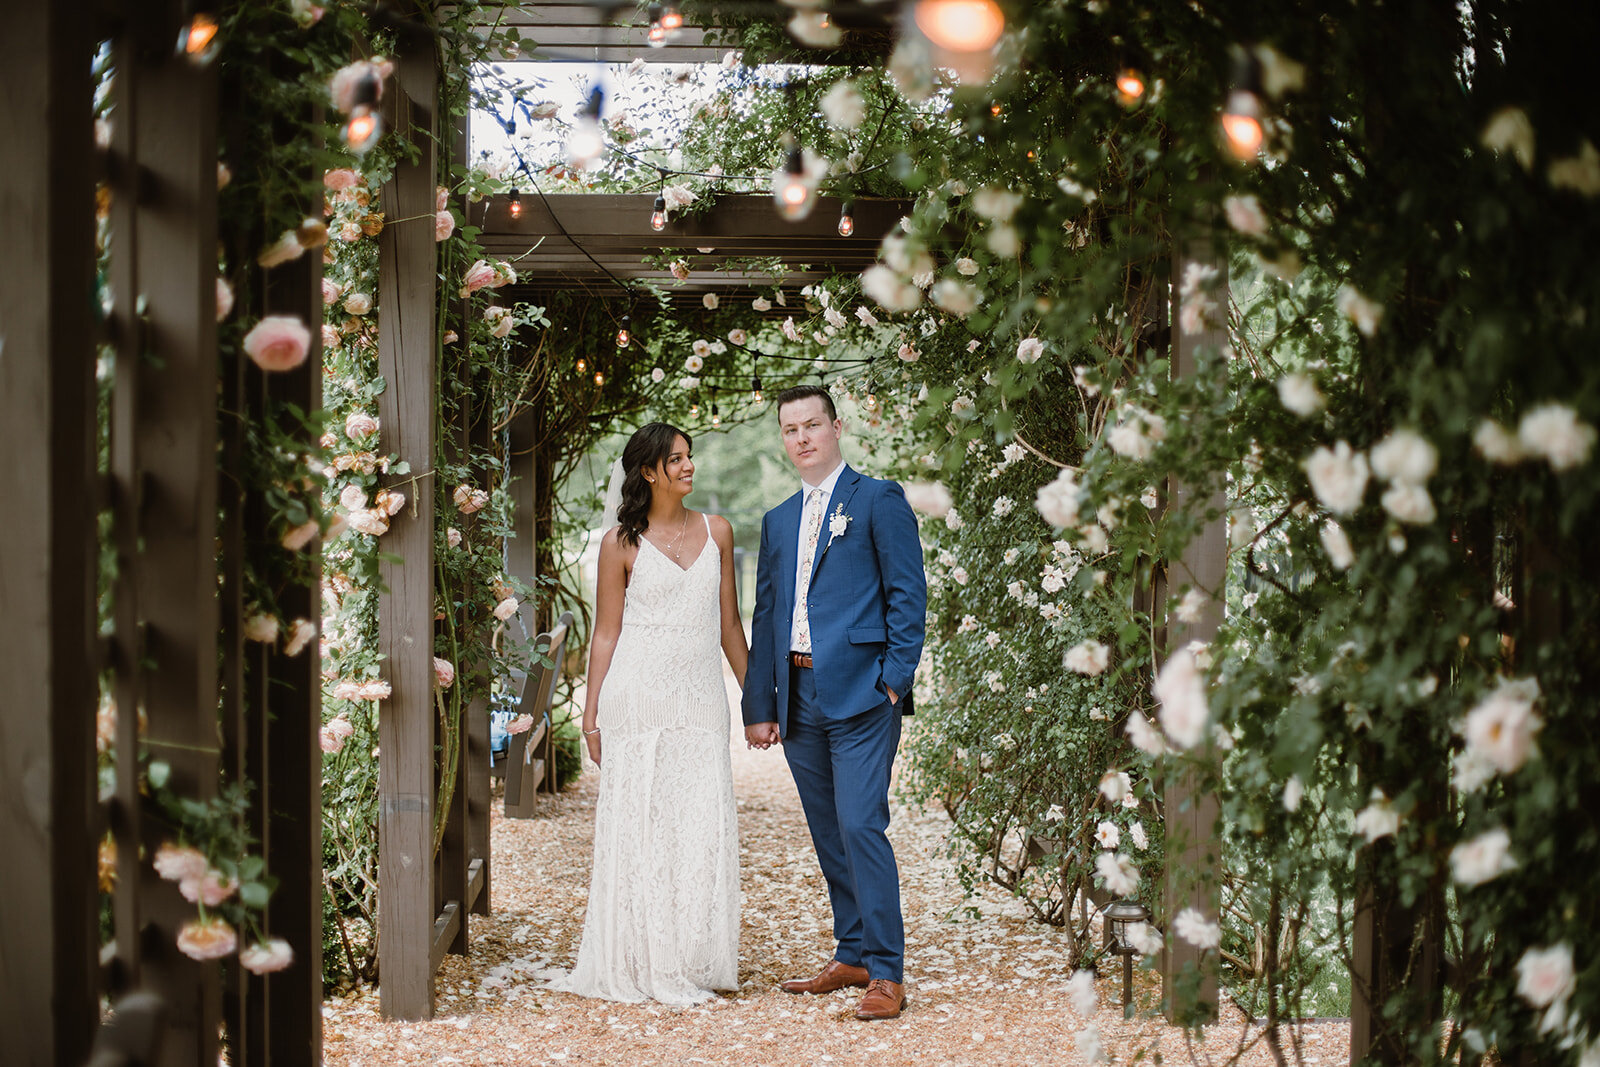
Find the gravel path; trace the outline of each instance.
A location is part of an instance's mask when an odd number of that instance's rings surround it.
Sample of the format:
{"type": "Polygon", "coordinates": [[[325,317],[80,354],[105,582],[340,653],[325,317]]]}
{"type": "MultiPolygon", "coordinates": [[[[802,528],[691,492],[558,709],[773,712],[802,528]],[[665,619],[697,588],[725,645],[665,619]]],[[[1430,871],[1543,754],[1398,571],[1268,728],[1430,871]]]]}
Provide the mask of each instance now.
{"type": "MultiPolygon", "coordinates": [[[[897,1020],[864,1024],[853,1019],[854,996],[845,991],[821,998],[786,995],[776,986],[784,978],[815,973],[832,949],[827,899],[794,787],[780,751],[747,752],[736,728],[732,762],[739,805],[744,899],[739,992],[691,1009],[612,1004],[544,990],[544,982],[572,965],[581,931],[598,776],[591,769],[563,795],[542,799],[537,818],[495,821],[492,827],[492,916],[471,916],[471,956],[447,958],[437,978],[437,1018],[424,1024],[384,1023],[375,989],[328,1002],[324,1009],[326,1063],[331,1065],[466,1064],[768,1065],[785,1064],[961,1065],[1083,1063],[1072,1040],[1083,1024],[1069,1006],[1065,983],[1070,976],[1057,931],[1029,921],[1020,905],[994,890],[965,901],[944,849],[949,820],[941,813],[896,808],[890,834],[900,863],[907,936],[907,1011],[897,1020]]],[[[1123,1022],[1119,971],[1108,962],[1101,971],[1099,1026],[1116,1063],[1129,1063],[1140,1047],[1174,1062],[1188,1062],[1182,1034],[1151,1018],[1123,1022]]],[[[1306,1028],[1306,1064],[1347,1063],[1348,1026],[1341,1023],[1306,1028]]],[[[1238,1046],[1237,1015],[1209,1031],[1204,1055],[1220,1063],[1238,1046]]],[[[1151,1004],[1159,993],[1154,980],[1136,973],[1136,995],[1151,1004]]],[[[1259,1046],[1243,1062],[1272,1062],[1259,1046]]]]}

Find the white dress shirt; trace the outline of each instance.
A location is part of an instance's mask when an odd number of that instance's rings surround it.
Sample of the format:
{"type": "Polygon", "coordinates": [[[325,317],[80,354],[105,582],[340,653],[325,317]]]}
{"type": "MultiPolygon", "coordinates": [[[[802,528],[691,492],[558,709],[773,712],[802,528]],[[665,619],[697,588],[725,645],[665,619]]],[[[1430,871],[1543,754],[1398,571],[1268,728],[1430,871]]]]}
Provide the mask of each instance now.
{"type": "MultiPolygon", "coordinates": [[[[820,483],[813,485],[802,480],[802,496],[799,522],[796,529],[797,546],[796,563],[792,588],[798,594],[801,569],[804,563],[807,502],[813,490],[820,489],[823,494],[822,508],[823,524],[815,555],[819,558],[825,545],[828,528],[827,513],[833,491],[845,465],[843,459],[820,483]]],[[[791,618],[791,632],[790,649],[795,648],[798,634],[800,603],[796,595],[791,618]]],[[[812,563],[814,573],[816,559],[812,563]]]]}

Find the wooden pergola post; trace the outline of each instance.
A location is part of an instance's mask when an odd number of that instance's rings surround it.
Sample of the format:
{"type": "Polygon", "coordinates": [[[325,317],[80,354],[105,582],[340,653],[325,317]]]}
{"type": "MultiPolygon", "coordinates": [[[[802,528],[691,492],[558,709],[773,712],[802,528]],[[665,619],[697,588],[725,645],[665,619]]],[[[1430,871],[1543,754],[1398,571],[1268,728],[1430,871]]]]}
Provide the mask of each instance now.
{"type": "Polygon", "coordinates": [[[0,440],[0,497],[9,502],[6,547],[0,554],[0,629],[0,674],[8,688],[0,706],[0,899],[0,1026],[8,1061],[19,1065],[76,1064],[86,1059],[97,1026],[95,949],[94,670],[94,376],[89,299],[93,284],[92,108],[88,60],[93,46],[89,22],[77,8],[56,4],[8,5],[7,34],[18,44],[0,67],[0,145],[7,145],[0,183],[0,440]]]}
{"type": "MultiPolygon", "coordinates": [[[[1220,856],[1219,808],[1214,795],[1199,788],[1191,773],[1171,775],[1164,788],[1165,825],[1168,842],[1162,917],[1168,932],[1162,965],[1164,999],[1169,1019],[1177,1020],[1199,1014],[1215,1018],[1218,1005],[1218,983],[1215,951],[1202,951],[1171,933],[1171,921],[1186,907],[1193,907],[1214,921],[1218,917],[1220,856]],[[1179,974],[1198,967],[1201,978],[1198,988],[1177,981],[1179,974]]],[[[1195,641],[1210,643],[1223,620],[1227,555],[1226,502],[1220,489],[1200,503],[1208,516],[1179,559],[1170,561],[1166,582],[1159,585],[1155,610],[1162,611],[1164,598],[1187,584],[1212,594],[1193,623],[1167,618],[1167,655],[1195,641]]],[[[1228,343],[1225,319],[1190,335],[1175,325],[1172,331],[1171,373],[1174,378],[1194,375],[1199,352],[1222,350],[1228,343]]],[[[1174,296],[1191,263],[1216,270],[1215,290],[1226,294],[1228,281],[1227,262],[1208,235],[1178,241],[1173,263],[1174,296]]],[[[1176,509],[1196,507],[1199,489],[1172,478],[1168,488],[1170,506],[1176,509]]],[[[1172,314],[1173,324],[1182,324],[1183,316],[1172,314]]]]}
{"type": "Polygon", "coordinates": [[[394,82],[396,131],[409,138],[419,154],[415,162],[401,162],[382,194],[386,218],[392,221],[380,235],[379,368],[388,385],[378,399],[381,431],[380,454],[398,454],[412,473],[387,479],[407,496],[407,506],[394,517],[382,547],[400,561],[380,563],[380,641],[393,694],[380,707],[379,920],[380,1007],[385,1017],[409,1020],[431,1018],[434,1008],[432,963],[436,713],[433,694],[434,542],[437,249],[432,221],[435,210],[438,61],[434,46],[407,37],[399,51],[394,82]]]}

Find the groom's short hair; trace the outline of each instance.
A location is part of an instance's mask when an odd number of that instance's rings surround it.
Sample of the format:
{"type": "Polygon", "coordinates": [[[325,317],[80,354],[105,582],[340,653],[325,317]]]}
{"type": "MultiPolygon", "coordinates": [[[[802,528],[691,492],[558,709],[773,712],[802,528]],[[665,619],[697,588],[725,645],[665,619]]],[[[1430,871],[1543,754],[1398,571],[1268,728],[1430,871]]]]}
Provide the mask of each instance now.
{"type": "Polygon", "coordinates": [[[776,399],[775,408],[781,419],[781,410],[785,405],[812,397],[821,398],[832,422],[838,419],[835,403],[829,391],[823,386],[803,384],[788,388],[780,392],[776,399]]]}

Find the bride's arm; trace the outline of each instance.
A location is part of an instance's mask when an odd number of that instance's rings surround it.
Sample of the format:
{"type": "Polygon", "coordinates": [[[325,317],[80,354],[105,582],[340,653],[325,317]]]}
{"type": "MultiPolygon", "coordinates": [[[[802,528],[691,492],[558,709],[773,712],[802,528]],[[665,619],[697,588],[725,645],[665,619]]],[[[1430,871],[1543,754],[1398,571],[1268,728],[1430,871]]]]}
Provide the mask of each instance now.
{"type": "Polygon", "coordinates": [[[747,671],[749,653],[738,604],[734,565],[734,540],[731,524],[723,517],[717,516],[712,518],[712,530],[720,551],[722,563],[722,574],[720,590],[721,646],[739,685],[743,688],[747,671]]]}
{"type": "Polygon", "coordinates": [[[626,571],[626,550],[617,541],[617,530],[613,527],[602,540],[597,569],[596,609],[582,719],[584,738],[589,754],[597,765],[600,761],[601,744],[597,715],[600,690],[609,668],[621,627],[626,571]]]}

